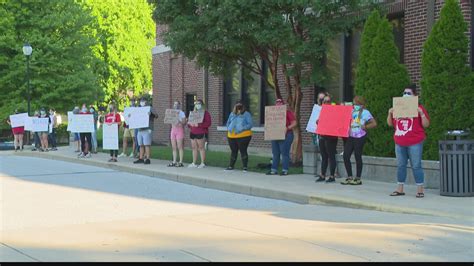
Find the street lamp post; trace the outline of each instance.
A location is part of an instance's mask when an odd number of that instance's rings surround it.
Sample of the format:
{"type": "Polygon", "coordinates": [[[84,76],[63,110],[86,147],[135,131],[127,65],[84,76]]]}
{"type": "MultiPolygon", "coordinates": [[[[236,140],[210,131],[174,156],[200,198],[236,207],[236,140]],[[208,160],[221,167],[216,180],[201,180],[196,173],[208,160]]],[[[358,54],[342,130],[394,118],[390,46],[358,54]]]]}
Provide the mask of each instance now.
{"type": "MultiPolygon", "coordinates": [[[[26,61],[27,65],[26,69],[27,89],[27,108],[28,116],[30,116],[30,105],[31,97],[30,88],[29,69],[29,61],[33,50],[31,46],[27,43],[23,46],[23,52],[26,57],[26,61]]],[[[28,134],[27,143],[30,144],[30,140],[31,140],[30,136],[30,132],[28,132],[28,134]]]]}

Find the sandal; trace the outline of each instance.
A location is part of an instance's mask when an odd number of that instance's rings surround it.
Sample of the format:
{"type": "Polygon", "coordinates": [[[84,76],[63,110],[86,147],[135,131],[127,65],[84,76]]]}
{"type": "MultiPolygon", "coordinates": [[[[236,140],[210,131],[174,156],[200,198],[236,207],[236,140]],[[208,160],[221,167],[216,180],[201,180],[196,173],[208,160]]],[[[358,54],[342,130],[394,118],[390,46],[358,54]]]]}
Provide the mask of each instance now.
{"type": "Polygon", "coordinates": [[[391,193],[390,196],[401,196],[406,195],[404,194],[406,193],[402,192],[395,191],[391,193]]]}
{"type": "Polygon", "coordinates": [[[422,192],[423,193],[418,193],[416,194],[416,198],[423,198],[424,197],[424,193],[422,192]]]}
{"type": "Polygon", "coordinates": [[[176,163],[172,162],[168,164],[168,167],[176,167],[176,163]]]}
{"type": "Polygon", "coordinates": [[[182,163],[177,163],[176,167],[184,167],[184,164],[182,163]]]}

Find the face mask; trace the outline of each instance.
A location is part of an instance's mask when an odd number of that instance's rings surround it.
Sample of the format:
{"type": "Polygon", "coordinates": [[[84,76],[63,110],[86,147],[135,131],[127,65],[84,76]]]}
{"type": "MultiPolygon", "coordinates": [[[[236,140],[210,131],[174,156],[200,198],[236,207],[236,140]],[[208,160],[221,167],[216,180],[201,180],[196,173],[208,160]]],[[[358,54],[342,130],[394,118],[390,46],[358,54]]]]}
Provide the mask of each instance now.
{"type": "Polygon", "coordinates": [[[89,111],[92,113],[94,113],[94,109],[91,108],[89,111]]]}
{"type": "Polygon", "coordinates": [[[361,107],[360,105],[355,105],[354,107],[354,111],[360,111],[361,107]]]}
{"type": "Polygon", "coordinates": [[[40,112],[43,117],[45,115],[45,111],[42,111],[40,112]]]}
{"type": "Polygon", "coordinates": [[[141,107],[144,107],[145,106],[145,102],[143,101],[141,101],[140,104],[141,107]]]}
{"type": "Polygon", "coordinates": [[[199,110],[203,107],[202,106],[201,104],[196,104],[196,109],[199,110]]]}

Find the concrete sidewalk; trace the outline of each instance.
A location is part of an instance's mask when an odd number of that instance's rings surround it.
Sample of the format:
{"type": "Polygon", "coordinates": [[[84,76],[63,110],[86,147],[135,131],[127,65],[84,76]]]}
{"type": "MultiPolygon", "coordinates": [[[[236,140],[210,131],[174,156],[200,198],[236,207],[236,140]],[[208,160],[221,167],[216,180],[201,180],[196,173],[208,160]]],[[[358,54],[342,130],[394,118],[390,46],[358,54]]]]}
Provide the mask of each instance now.
{"type": "Polygon", "coordinates": [[[363,180],[363,186],[344,186],[339,183],[343,180],[338,178],[336,183],[329,184],[323,183],[314,183],[315,177],[308,175],[268,176],[264,174],[250,172],[244,173],[239,170],[225,171],[221,168],[211,167],[201,169],[182,167],[184,168],[166,167],[169,162],[153,159],[150,165],[136,164],[131,163],[136,159],[126,158],[120,158],[118,163],[108,163],[109,155],[105,153],[93,154],[92,158],[77,158],[77,154],[69,147],[62,147],[58,151],[42,152],[25,151],[21,152],[5,151],[0,153],[0,155],[6,155],[29,156],[70,162],[95,166],[170,180],[202,187],[256,196],[283,200],[305,204],[317,204],[391,212],[450,217],[458,219],[466,219],[474,222],[474,197],[447,197],[439,195],[439,190],[425,189],[425,198],[415,198],[416,187],[411,185],[405,185],[405,196],[392,197],[388,195],[396,188],[395,177],[393,185],[382,182],[363,180]]]}

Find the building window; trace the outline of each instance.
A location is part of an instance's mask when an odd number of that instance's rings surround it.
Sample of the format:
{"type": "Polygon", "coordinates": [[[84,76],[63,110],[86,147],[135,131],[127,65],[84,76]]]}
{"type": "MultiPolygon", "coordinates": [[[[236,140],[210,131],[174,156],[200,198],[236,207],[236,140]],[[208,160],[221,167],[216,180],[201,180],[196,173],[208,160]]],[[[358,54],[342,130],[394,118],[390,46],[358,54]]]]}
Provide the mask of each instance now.
{"type": "Polygon", "coordinates": [[[342,66],[344,37],[342,35],[338,35],[335,39],[329,40],[328,45],[328,50],[325,59],[326,79],[324,83],[324,87],[326,88],[328,93],[332,95],[332,100],[338,102],[342,100],[342,76],[343,70],[342,66]]]}
{"type": "Polygon", "coordinates": [[[185,112],[187,118],[188,116],[190,111],[194,110],[194,103],[197,97],[196,94],[186,94],[186,96],[185,101],[186,99],[185,106],[185,112]]]}

